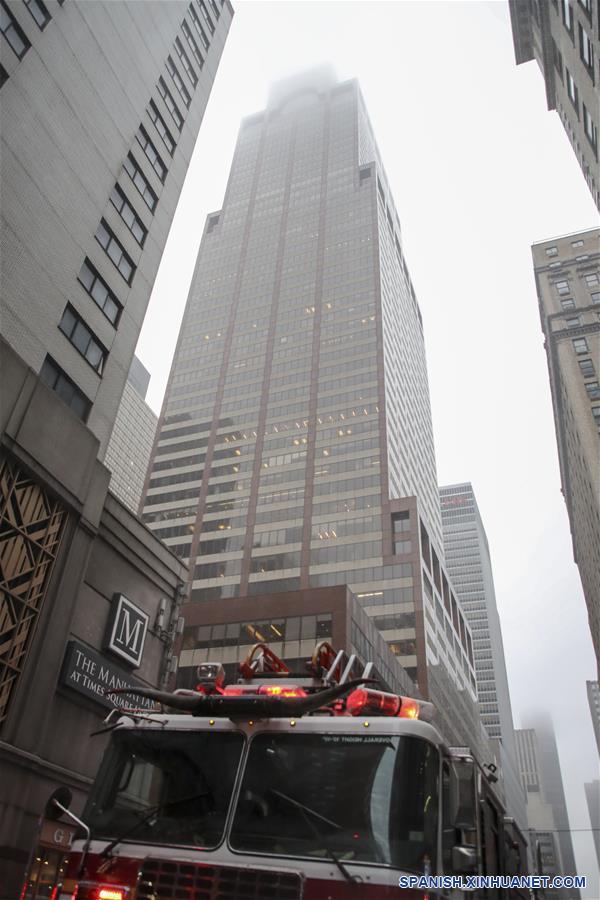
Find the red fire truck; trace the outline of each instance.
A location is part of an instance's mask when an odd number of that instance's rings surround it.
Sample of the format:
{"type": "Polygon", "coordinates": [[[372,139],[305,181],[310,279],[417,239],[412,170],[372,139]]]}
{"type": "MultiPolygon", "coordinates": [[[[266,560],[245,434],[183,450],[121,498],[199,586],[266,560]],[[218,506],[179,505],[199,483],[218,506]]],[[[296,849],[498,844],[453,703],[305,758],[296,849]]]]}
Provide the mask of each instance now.
{"type": "MultiPolygon", "coordinates": [[[[512,820],[508,820],[489,782],[467,749],[450,750],[429,721],[433,710],[431,704],[381,691],[374,686],[370,664],[355,678],[356,660],[321,643],[304,673],[293,673],[264,645],[257,645],[241,668],[237,683],[225,685],[223,667],[212,663],[200,667],[197,691],[145,691],[164,711],[121,710],[117,721],[107,721],[111,740],[84,811],[59,900],[301,900],[437,900],[467,896],[457,891],[427,891],[398,887],[401,875],[524,873],[525,844],[512,820]]],[[[475,900],[515,900],[527,894],[499,889],[468,893],[475,900]]],[[[67,789],[59,789],[49,800],[47,814],[69,816],[67,789]]]]}

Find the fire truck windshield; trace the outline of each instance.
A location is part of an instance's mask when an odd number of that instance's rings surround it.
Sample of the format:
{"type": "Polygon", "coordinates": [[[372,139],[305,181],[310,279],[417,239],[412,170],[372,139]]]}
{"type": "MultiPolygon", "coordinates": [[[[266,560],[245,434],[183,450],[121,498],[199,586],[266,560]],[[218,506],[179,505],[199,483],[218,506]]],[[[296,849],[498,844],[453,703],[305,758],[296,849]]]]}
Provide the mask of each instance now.
{"type": "Polygon", "coordinates": [[[283,734],[261,733],[253,738],[244,772],[230,839],[233,851],[300,857],[325,858],[335,856],[339,861],[381,864],[421,873],[430,866],[434,872],[438,815],[438,787],[439,757],[436,748],[424,740],[412,736],[352,735],[305,733],[283,734]]]}
{"type": "Polygon", "coordinates": [[[115,845],[121,838],[148,843],[215,847],[221,842],[244,743],[243,734],[231,732],[192,732],[118,729],[114,734],[88,802],[83,818],[90,827],[94,838],[105,838],[115,845]]]}

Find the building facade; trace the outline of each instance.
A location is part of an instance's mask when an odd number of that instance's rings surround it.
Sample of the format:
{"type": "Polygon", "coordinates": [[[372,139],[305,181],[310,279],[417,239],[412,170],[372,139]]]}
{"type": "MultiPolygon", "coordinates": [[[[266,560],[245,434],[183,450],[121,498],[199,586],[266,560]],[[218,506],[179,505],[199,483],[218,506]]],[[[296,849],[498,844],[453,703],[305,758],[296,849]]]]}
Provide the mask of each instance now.
{"type": "Polygon", "coordinates": [[[274,86],[266,110],[243,120],[222,210],[208,216],[157,433],[144,505],[144,520],[190,565],[190,609],[211,600],[348,584],[424,696],[438,694],[454,741],[469,743],[466,732],[482,732],[477,714],[471,631],[445,573],[422,320],[402,249],[399,221],[357,82],[337,83],[330,70],[318,69],[274,86]]]}
{"type": "Polygon", "coordinates": [[[157,426],[158,418],[145,401],[150,375],[138,358],[134,356],[104,460],[111,473],[110,490],[136,515],[139,508],[157,426]]]}
{"type": "MultiPolygon", "coordinates": [[[[560,764],[553,723],[547,714],[538,714],[527,719],[525,731],[531,744],[535,746],[535,752],[532,756],[534,763],[534,780],[525,783],[528,801],[528,818],[540,795],[543,802],[551,807],[555,831],[555,851],[563,874],[569,875],[577,872],[571,836],[571,831],[565,797],[560,764]],[[538,788],[534,786],[537,782],[538,788]]],[[[563,900],[580,900],[580,892],[576,889],[563,889],[558,896],[563,900]]],[[[521,732],[517,731],[517,749],[520,754],[519,745],[521,732]]],[[[527,768],[521,771],[529,772],[527,768]]],[[[522,766],[524,760],[520,758],[522,766]]]]}
{"type": "Polygon", "coordinates": [[[470,482],[440,487],[440,495],[446,567],[453,586],[472,631],[476,681],[481,719],[489,737],[500,741],[500,751],[509,813],[524,828],[526,820],[525,798],[517,764],[513,719],[500,620],[496,601],[489,545],[473,489],[470,482]]]}
{"type": "Polygon", "coordinates": [[[588,699],[593,728],[599,755],[600,755],[600,683],[597,681],[587,681],[586,684],[588,699]]]}
{"type": "Polygon", "coordinates": [[[110,473],[102,463],[155,275],[231,19],[229,3],[73,3],[54,0],[1,4],[0,120],[2,201],[0,209],[2,306],[0,448],[1,587],[0,688],[0,899],[20,897],[28,860],[34,859],[28,895],[52,896],[60,882],[64,844],[40,817],[49,794],[61,783],[73,790],[73,811],[80,812],[106,738],[89,739],[116,700],[109,687],[119,682],[131,688],[130,703],[138,686],[163,684],[169,675],[185,567],[108,490],[110,473]]]}
{"type": "Polygon", "coordinates": [[[101,458],[108,443],[158,267],[232,17],[231,4],[217,0],[159,3],[68,2],[33,0],[2,5],[2,75],[0,120],[2,200],[0,213],[3,241],[0,273],[3,289],[2,330],[5,339],[87,424],[100,443],[101,458]]]}
{"type": "Polygon", "coordinates": [[[598,863],[598,870],[600,873],[600,780],[597,779],[584,785],[590,822],[596,855],[598,863]]]}
{"type": "MultiPolygon", "coordinates": [[[[553,808],[547,801],[544,794],[538,754],[537,736],[533,729],[515,730],[517,755],[523,788],[526,793],[527,825],[530,841],[530,850],[534,873],[553,877],[563,873],[563,869],[553,808]]],[[[556,897],[561,895],[556,891],[551,891],[550,895],[556,897]]]]}
{"type": "Polygon", "coordinates": [[[549,371],[563,495],[566,503],[572,537],[574,558],[579,568],[588,614],[594,650],[600,668],[600,324],[600,228],[533,244],[532,250],[536,287],[549,371]]]}
{"type": "Polygon", "coordinates": [[[557,110],[595,202],[600,210],[600,182],[598,160],[598,132],[600,128],[600,107],[597,94],[600,77],[600,11],[597,3],[589,0],[509,0],[510,13],[516,60],[517,64],[536,59],[544,78],[548,110],[557,110]]]}

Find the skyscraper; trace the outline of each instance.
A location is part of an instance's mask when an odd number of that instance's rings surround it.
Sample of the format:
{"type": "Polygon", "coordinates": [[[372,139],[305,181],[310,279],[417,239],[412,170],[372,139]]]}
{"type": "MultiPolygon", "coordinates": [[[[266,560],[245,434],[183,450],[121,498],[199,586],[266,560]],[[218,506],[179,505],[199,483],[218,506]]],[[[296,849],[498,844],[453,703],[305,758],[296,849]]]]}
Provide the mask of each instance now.
{"type": "Polygon", "coordinates": [[[598,131],[600,127],[600,108],[598,102],[596,82],[600,57],[599,20],[600,12],[597,4],[589,0],[562,0],[553,3],[535,0],[509,0],[515,55],[517,64],[536,59],[544,78],[548,110],[557,110],[596,204],[600,210],[600,181],[598,165],[598,131]]]}
{"type": "Polygon", "coordinates": [[[509,812],[524,826],[526,818],[525,799],[518,773],[512,711],[500,621],[496,601],[489,545],[473,489],[469,482],[440,488],[445,560],[450,579],[472,630],[479,707],[482,721],[490,738],[501,740],[501,754],[509,812]]]}
{"type": "Polygon", "coordinates": [[[110,490],[133,512],[137,514],[140,504],[157,425],[157,417],[145,401],[150,375],[138,358],[134,356],[106,453],[105,462],[111,473],[110,490]]]}
{"type": "Polygon", "coordinates": [[[598,869],[600,873],[600,780],[597,779],[584,785],[590,822],[596,855],[598,862],[598,869]]]}
{"type": "Polygon", "coordinates": [[[587,681],[586,684],[591,717],[594,732],[599,754],[600,754],[600,685],[598,681],[587,681]]]}
{"type": "Polygon", "coordinates": [[[39,0],[2,5],[1,160],[3,243],[1,263],[3,336],[30,367],[44,379],[87,424],[100,443],[101,458],[106,450],[158,267],[233,14],[229,3],[216,0],[159,3],[111,2],[45,4],[39,0]]]}
{"type": "MultiPolygon", "coordinates": [[[[576,868],[568,814],[565,797],[560,763],[553,724],[548,715],[540,713],[527,717],[525,731],[535,731],[535,737],[538,779],[545,802],[551,806],[556,830],[556,840],[559,850],[563,873],[569,875],[577,872],[576,868]]],[[[561,897],[570,900],[579,900],[580,895],[577,889],[564,890],[561,897]]]]}
{"type": "Polygon", "coordinates": [[[445,574],[422,320],[403,252],[399,219],[357,82],[337,83],[330,70],[320,68],[273,86],[266,110],[243,120],[222,209],[208,216],[160,420],[144,507],[144,521],[190,564],[190,602],[348,583],[406,669],[426,695],[439,694],[441,713],[455,742],[470,743],[466,733],[481,729],[474,709],[475,681],[470,629],[445,574]]]}
{"type": "MultiPolygon", "coordinates": [[[[535,874],[553,876],[564,873],[560,851],[556,823],[552,806],[546,799],[540,765],[536,731],[532,729],[515,730],[516,748],[521,780],[527,799],[527,823],[533,867],[535,874]]],[[[554,890],[552,896],[560,896],[554,890]]]]}
{"type": "Polygon", "coordinates": [[[20,897],[26,863],[39,836],[37,873],[31,872],[30,896],[55,893],[69,831],[38,825],[49,793],[61,783],[72,788],[74,812],[80,811],[104,746],[104,738],[88,740],[112,704],[107,692],[111,677],[134,688],[162,683],[167,674],[185,567],[108,490],[110,473],[102,463],[157,269],[232,16],[231,6],[218,0],[187,3],[9,2],[0,3],[1,172],[2,304],[0,446],[0,735],[0,897],[20,897]]]}
{"type": "Polygon", "coordinates": [[[532,251],[537,293],[549,371],[563,494],[569,518],[575,560],[579,568],[588,614],[593,645],[600,669],[600,438],[600,386],[598,368],[600,357],[600,275],[599,228],[533,244],[532,251]]]}

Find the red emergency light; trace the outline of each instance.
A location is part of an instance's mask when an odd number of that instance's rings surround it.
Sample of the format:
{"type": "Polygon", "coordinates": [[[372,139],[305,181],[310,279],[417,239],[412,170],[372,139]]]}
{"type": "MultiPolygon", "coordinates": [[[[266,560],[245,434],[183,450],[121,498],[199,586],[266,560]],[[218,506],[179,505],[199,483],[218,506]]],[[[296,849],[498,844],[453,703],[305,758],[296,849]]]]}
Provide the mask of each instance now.
{"type": "Polygon", "coordinates": [[[302,698],[308,696],[306,691],[302,688],[292,684],[281,685],[277,684],[264,684],[259,687],[258,694],[275,697],[296,698],[302,698]]]}
{"type": "Polygon", "coordinates": [[[429,708],[431,704],[421,702],[415,699],[361,687],[353,691],[348,697],[346,703],[346,711],[355,716],[369,714],[379,716],[388,716],[417,719],[422,718],[429,719],[429,708]]]}

